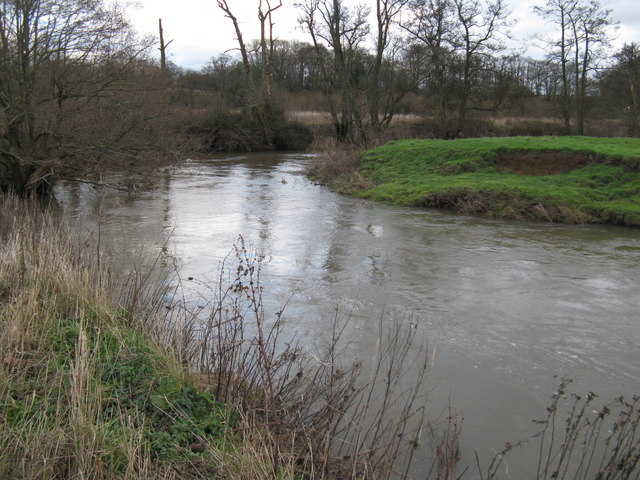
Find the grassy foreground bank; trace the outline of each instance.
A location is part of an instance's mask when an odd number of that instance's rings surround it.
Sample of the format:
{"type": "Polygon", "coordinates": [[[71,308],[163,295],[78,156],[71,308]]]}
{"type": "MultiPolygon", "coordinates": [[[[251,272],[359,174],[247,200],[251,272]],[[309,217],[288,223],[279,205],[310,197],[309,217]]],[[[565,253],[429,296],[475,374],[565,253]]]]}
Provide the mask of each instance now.
{"type": "Polygon", "coordinates": [[[153,282],[147,271],[135,266],[130,274],[111,271],[102,259],[96,245],[79,244],[39,206],[10,197],[0,199],[0,455],[0,479],[174,479],[312,479],[391,478],[398,469],[409,471],[418,446],[433,461],[432,472],[439,478],[453,478],[458,431],[448,421],[442,436],[430,434],[440,428],[426,420],[427,352],[418,345],[410,359],[406,354],[415,342],[415,330],[409,324],[380,329],[380,347],[368,364],[343,365],[336,356],[345,347],[340,337],[346,325],[337,320],[328,327],[326,343],[307,355],[288,338],[287,343],[278,339],[284,324],[282,310],[269,319],[263,308],[260,268],[254,253],[241,240],[217,284],[207,290],[213,298],[199,300],[197,310],[211,312],[206,316],[193,317],[177,297],[183,280],[153,282]],[[407,372],[414,372],[415,381],[406,383],[407,372]]]}
{"type": "Polygon", "coordinates": [[[0,478],[31,479],[80,479],[199,478],[218,471],[224,457],[230,456],[240,443],[231,429],[237,420],[237,412],[229,405],[216,401],[211,394],[197,387],[176,349],[160,345],[156,340],[167,332],[155,319],[154,305],[148,303],[146,311],[136,308],[134,296],[122,302],[122,292],[135,293],[136,284],[126,285],[93,257],[96,251],[84,249],[74,242],[36,205],[9,198],[0,200],[0,410],[0,478]]]}
{"type": "Polygon", "coordinates": [[[550,137],[511,137],[507,138],[474,138],[451,141],[439,140],[411,140],[395,141],[368,151],[362,155],[356,173],[346,177],[334,178],[333,183],[339,190],[364,198],[404,205],[449,208],[468,213],[500,218],[522,219],[572,223],[606,223],[640,227],[640,139],[630,138],[550,137]]]}

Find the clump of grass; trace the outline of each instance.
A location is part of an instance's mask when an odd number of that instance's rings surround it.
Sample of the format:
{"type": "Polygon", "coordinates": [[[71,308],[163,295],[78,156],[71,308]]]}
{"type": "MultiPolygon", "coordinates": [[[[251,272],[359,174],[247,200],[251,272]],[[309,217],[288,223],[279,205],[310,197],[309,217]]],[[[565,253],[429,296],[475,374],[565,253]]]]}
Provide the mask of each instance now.
{"type": "Polygon", "coordinates": [[[152,314],[128,310],[117,300],[123,286],[104,266],[99,266],[36,206],[10,198],[4,198],[0,207],[0,362],[0,441],[3,446],[0,462],[0,478],[81,478],[104,479],[135,478],[186,478],[215,469],[215,461],[198,445],[215,443],[218,450],[233,442],[234,410],[197,388],[170,350],[153,343],[136,320],[152,314]]]}

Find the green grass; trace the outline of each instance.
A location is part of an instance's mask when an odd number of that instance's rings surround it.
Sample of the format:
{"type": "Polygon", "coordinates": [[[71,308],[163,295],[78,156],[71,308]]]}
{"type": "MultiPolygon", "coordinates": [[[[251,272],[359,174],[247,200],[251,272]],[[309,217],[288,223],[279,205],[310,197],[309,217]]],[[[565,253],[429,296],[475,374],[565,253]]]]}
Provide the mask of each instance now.
{"type": "MultiPolygon", "coordinates": [[[[391,142],[363,153],[358,170],[358,188],[347,187],[342,190],[360,197],[402,205],[447,207],[494,217],[575,222],[599,222],[640,226],[640,139],[620,138],[558,137],[510,137],[506,138],[477,138],[452,141],[438,140],[407,140],[391,142]],[[514,173],[500,168],[501,159],[526,152],[534,157],[541,154],[563,156],[569,155],[585,159],[585,164],[570,171],[539,176],[514,173]]],[[[552,156],[547,161],[554,161],[552,156]]]]}
{"type": "Polygon", "coordinates": [[[117,285],[105,270],[83,257],[82,250],[54,225],[46,214],[9,199],[0,204],[0,391],[0,478],[43,479],[83,478],[102,479],[175,478],[200,478],[218,469],[220,455],[238,448],[241,441],[234,433],[237,411],[197,386],[190,373],[171,349],[155,342],[148,330],[153,325],[145,321],[144,314],[120,306],[116,299],[117,285]]]}

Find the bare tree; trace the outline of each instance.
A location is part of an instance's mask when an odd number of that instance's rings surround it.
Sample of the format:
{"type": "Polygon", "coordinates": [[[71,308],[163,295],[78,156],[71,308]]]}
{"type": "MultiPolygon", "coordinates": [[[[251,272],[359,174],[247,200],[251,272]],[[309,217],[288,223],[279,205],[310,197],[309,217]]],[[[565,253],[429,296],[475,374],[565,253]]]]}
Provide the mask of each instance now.
{"type": "MultiPolygon", "coordinates": [[[[213,57],[208,64],[204,66],[203,73],[211,78],[213,88],[224,98],[232,95],[228,91],[233,82],[230,82],[234,74],[240,67],[239,61],[235,58],[227,54],[221,54],[216,57],[213,57]]],[[[243,72],[239,72],[239,76],[240,78],[243,72]]],[[[242,83],[239,81],[235,83],[242,83]]]]}
{"type": "Polygon", "coordinates": [[[159,19],[158,24],[159,22],[159,36],[160,44],[159,48],[160,54],[160,63],[162,71],[165,72],[167,71],[166,54],[166,50],[169,45],[173,42],[173,39],[166,43],[164,37],[164,32],[162,23],[162,19],[159,19]]]}
{"type": "Polygon", "coordinates": [[[261,83],[260,88],[256,87],[253,73],[254,65],[251,61],[251,51],[244,39],[238,18],[232,11],[227,0],[217,0],[218,6],[232,22],[236,34],[236,38],[245,70],[247,81],[254,96],[267,102],[271,101],[273,73],[273,58],[275,45],[273,13],[282,6],[282,0],[273,3],[269,0],[259,0],[257,14],[260,26],[260,38],[258,42],[258,49],[261,61],[259,65],[260,70],[259,75],[261,83]]]}
{"type": "Polygon", "coordinates": [[[573,35],[574,53],[574,75],[576,98],[576,125],[578,135],[583,135],[586,111],[587,92],[590,73],[597,68],[597,61],[604,56],[602,48],[608,46],[609,34],[610,30],[615,24],[611,18],[611,10],[603,8],[597,0],[589,0],[587,4],[580,4],[570,16],[573,35]]]}
{"type": "Polygon", "coordinates": [[[373,33],[373,48],[367,48],[371,27],[368,21],[369,10],[364,4],[349,8],[344,0],[306,0],[296,4],[302,13],[300,23],[309,33],[319,61],[329,51],[331,55],[331,62],[323,62],[326,91],[328,95],[333,122],[338,138],[356,143],[368,144],[371,131],[377,136],[391,122],[397,105],[407,91],[402,85],[397,65],[400,48],[392,32],[397,18],[409,0],[375,0],[375,25],[373,33]]]}
{"type": "Polygon", "coordinates": [[[273,58],[275,45],[274,38],[274,23],[272,19],[273,12],[282,6],[282,0],[278,0],[278,4],[274,6],[267,0],[266,1],[267,8],[263,10],[263,0],[260,1],[258,12],[261,33],[260,38],[260,46],[262,65],[263,83],[266,99],[270,101],[272,93],[273,69],[273,58]],[[266,31],[268,27],[268,37],[266,31]]]}
{"type": "Polygon", "coordinates": [[[453,3],[449,0],[412,0],[409,4],[409,18],[400,25],[415,40],[426,47],[426,61],[428,72],[428,77],[433,85],[432,89],[436,96],[439,107],[440,122],[444,126],[448,125],[450,120],[450,101],[452,94],[451,68],[454,61],[456,44],[455,37],[457,31],[453,3]]]}
{"type": "Polygon", "coordinates": [[[256,77],[254,73],[254,64],[251,60],[252,49],[250,50],[244,39],[238,18],[232,11],[227,0],[217,0],[218,6],[232,22],[235,31],[247,82],[251,96],[250,107],[254,119],[258,122],[266,145],[271,145],[275,116],[272,100],[273,66],[275,43],[273,13],[282,6],[282,0],[275,2],[268,0],[259,0],[257,14],[260,26],[260,37],[257,43],[257,51],[260,57],[258,77],[260,84],[256,87],[256,77]]]}
{"type": "Polygon", "coordinates": [[[491,54],[504,48],[497,39],[500,34],[504,32],[508,25],[506,20],[508,14],[503,0],[497,0],[484,4],[479,0],[453,0],[458,21],[462,31],[460,38],[462,57],[462,79],[459,97],[459,103],[456,129],[463,129],[473,85],[478,73],[483,69],[486,60],[491,54]]]}
{"type": "Polygon", "coordinates": [[[608,105],[622,113],[627,123],[627,134],[631,136],[640,136],[640,43],[625,44],[614,56],[615,63],[603,73],[600,83],[600,89],[608,105]]]}
{"type": "Polygon", "coordinates": [[[337,136],[341,140],[347,140],[357,143],[367,141],[362,109],[362,87],[364,48],[364,42],[369,32],[369,27],[367,21],[368,9],[363,6],[358,6],[353,10],[346,7],[342,0],[306,0],[302,3],[295,4],[302,10],[300,22],[310,35],[318,57],[328,50],[332,53],[332,65],[324,65],[324,74],[328,89],[332,119],[337,136]],[[339,97],[337,105],[331,94],[335,91],[339,97]]]}
{"type": "Polygon", "coordinates": [[[535,12],[557,25],[558,31],[555,37],[545,37],[541,39],[553,49],[549,57],[560,64],[562,75],[562,97],[561,112],[567,134],[571,133],[571,109],[573,96],[575,100],[577,134],[584,135],[585,108],[590,73],[595,69],[598,61],[604,57],[603,47],[607,45],[610,32],[615,25],[610,15],[611,11],[603,8],[597,0],[547,0],[546,5],[533,7],[535,12]]]}
{"type": "Polygon", "coordinates": [[[396,92],[392,81],[383,86],[381,77],[383,62],[392,40],[391,28],[395,20],[409,0],[376,0],[376,38],[374,56],[368,75],[369,87],[367,93],[370,117],[370,125],[378,132],[389,124],[392,119],[395,107],[403,95],[404,91],[396,92]],[[385,105],[381,105],[382,99],[385,105]]]}
{"type": "Polygon", "coordinates": [[[473,90],[478,80],[478,74],[485,69],[492,54],[504,48],[499,40],[500,36],[505,35],[509,26],[506,6],[502,0],[489,1],[475,0],[412,0],[408,6],[409,17],[401,26],[414,39],[425,45],[428,49],[431,75],[439,106],[441,123],[445,135],[450,135],[463,128],[473,90]]]}
{"type": "Polygon", "coordinates": [[[232,12],[226,0],[218,0],[218,7],[224,12],[226,17],[230,19],[234,27],[236,34],[236,39],[238,43],[238,47],[241,55],[247,78],[247,80],[251,86],[251,90],[254,90],[251,64],[247,47],[244,41],[243,35],[237,17],[232,12]]]}
{"type": "Polygon", "coordinates": [[[569,31],[570,25],[570,18],[573,12],[577,7],[576,0],[548,0],[544,6],[538,6],[534,7],[534,11],[557,25],[559,29],[559,37],[543,39],[548,46],[552,49],[548,56],[550,60],[557,61],[561,69],[561,113],[564,124],[565,133],[569,134],[571,131],[571,95],[570,68],[571,36],[569,31]]]}
{"type": "Polygon", "coordinates": [[[0,179],[5,188],[23,189],[34,181],[28,177],[33,174],[42,159],[50,158],[52,147],[59,149],[68,143],[68,132],[57,131],[55,127],[61,121],[64,104],[72,100],[77,103],[80,98],[95,97],[113,84],[113,79],[103,76],[99,78],[74,76],[71,72],[78,72],[88,65],[98,66],[110,63],[114,72],[116,63],[135,58],[149,46],[138,43],[132,34],[119,6],[115,4],[108,6],[101,0],[1,0],[0,5],[0,66],[2,73],[0,80],[0,107],[2,111],[0,131],[0,179]]]}

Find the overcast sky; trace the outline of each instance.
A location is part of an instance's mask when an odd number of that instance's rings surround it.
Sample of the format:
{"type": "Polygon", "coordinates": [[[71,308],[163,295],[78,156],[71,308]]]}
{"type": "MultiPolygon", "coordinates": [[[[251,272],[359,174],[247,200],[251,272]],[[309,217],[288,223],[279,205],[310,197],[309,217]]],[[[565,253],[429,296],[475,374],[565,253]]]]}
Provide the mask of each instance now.
{"type": "MultiPolygon", "coordinates": [[[[232,25],[217,6],[216,0],[137,0],[139,7],[130,10],[129,15],[137,29],[142,32],[157,35],[158,29],[158,19],[162,18],[165,37],[165,41],[173,40],[168,50],[170,60],[184,68],[199,69],[213,57],[237,46],[232,25]]],[[[534,42],[530,39],[534,33],[544,31],[549,28],[544,21],[531,12],[532,6],[543,4],[545,0],[507,0],[513,13],[511,18],[517,21],[511,33],[518,41],[512,45],[525,51],[525,55],[540,56],[540,52],[530,47],[534,42]]],[[[640,0],[600,0],[603,5],[612,10],[612,17],[620,23],[620,28],[615,34],[615,45],[619,47],[624,43],[634,41],[640,42],[640,0]]],[[[276,36],[281,39],[294,39],[308,41],[308,39],[298,26],[297,19],[299,14],[294,6],[295,0],[283,0],[283,6],[274,13],[275,29],[276,36]]],[[[259,37],[257,17],[258,0],[228,0],[233,12],[240,19],[244,37],[247,41],[259,37]]],[[[374,5],[373,0],[363,0],[358,2],[354,0],[350,3],[367,3],[374,5]]]]}

